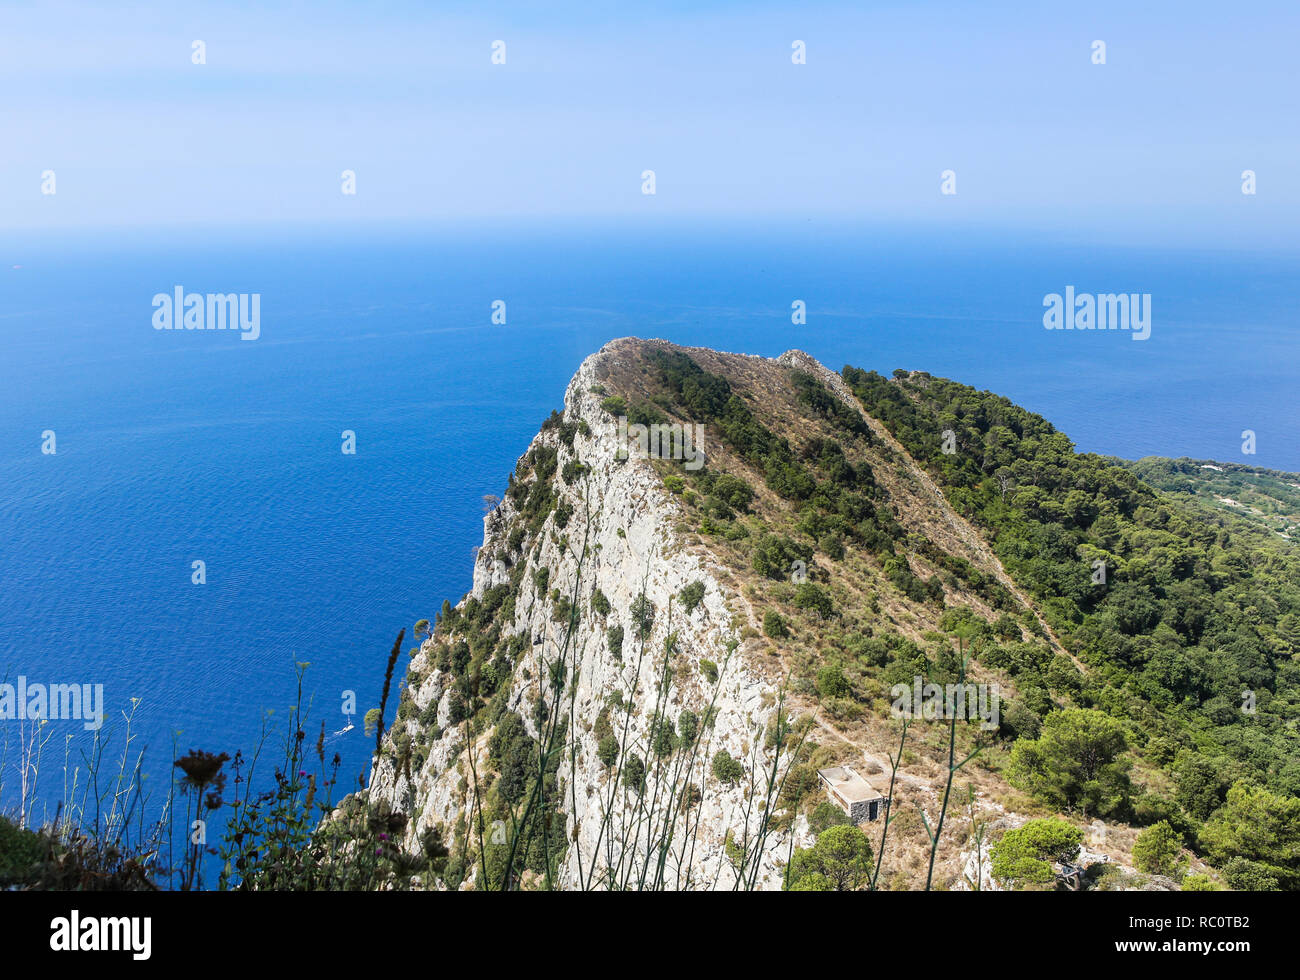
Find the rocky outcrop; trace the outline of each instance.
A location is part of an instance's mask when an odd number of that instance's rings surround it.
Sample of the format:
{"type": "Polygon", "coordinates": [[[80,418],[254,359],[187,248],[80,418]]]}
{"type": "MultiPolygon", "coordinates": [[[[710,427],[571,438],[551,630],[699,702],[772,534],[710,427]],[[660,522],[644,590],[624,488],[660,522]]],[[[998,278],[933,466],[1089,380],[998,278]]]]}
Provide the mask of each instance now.
{"type": "MultiPolygon", "coordinates": [[[[736,604],[705,554],[682,547],[679,506],[650,461],[620,445],[616,418],[603,408],[602,378],[620,359],[622,345],[616,341],[585,360],[567,388],[562,423],[540,431],[529,450],[557,452],[557,470],[578,462],[588,469],[577,479],[554,478],[558,511],[572,511],[561,528],[555,511],[515,556],[509,542],[525,522],[510,496],[488,515],[475,563],[473,588],[457,608],[513,583],[513,605],[502,634],[524,639],[504,696],[534,739],[545,740],[536,702],[565,716],[555,801],[565,823],[556,887],[779,888],[792,831],[771,828],[769,779],[784,763],[764,735],[776,716],[779,680],[741,637],[736,604]],[[675,750],[660,756],[653,745],[656,719],[678,726],[683,710],[702,719],[694,745],[679,737],[675,750]],[[597,719],[605,711],[625,748],[615,767],[600,759],[597,719]],[[644,789],[639,794],[619,777],[634,754],[647,765],[644,789]],[[733,782],[721,782],[712,764],[720,751],[740,762],[745,772],[733,782]],[[703,599],[688,612],[680,595],[692,583],[704,583],[703,599]],[[577,626],[556,613],[556,593],[578,609],[577,626]],[[621,656],[611,649],[609,627],[618,625],[626,631],[621,656]],[[608,612],[599,612],[591,598],[597,589],[608,601],[608,612]],[[634,613],[651,611],[642,636],[634,613]],[[549,681],[561,673],[559,693],[549,681]]],[[[428,638],[410,665],[408,696],[414,708],[392,725],[371,782],[370,796],[409,816],[404,845],[415,850],[423,832],[437,826],[450,843],[456,832],[477,836],[466,815],[478,813],[491,731],[481,732],[467,745],[464,725],[454,721],[455,683],[436,663],[444,639],[428,638]],[[428,747],[413,767],[401,748],[407,741],[428,747]]],[[[509,837],[509,827],[484,825],[485,843],[509,837]]],[[[465,883],[472,886],[480,872],[476,866],[465,883]]]]}

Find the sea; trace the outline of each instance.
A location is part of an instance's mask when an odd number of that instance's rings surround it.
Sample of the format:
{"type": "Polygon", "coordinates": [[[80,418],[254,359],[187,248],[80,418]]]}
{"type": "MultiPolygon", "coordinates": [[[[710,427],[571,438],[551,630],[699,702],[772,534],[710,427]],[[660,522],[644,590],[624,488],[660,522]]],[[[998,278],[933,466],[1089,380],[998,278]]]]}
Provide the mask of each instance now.
{"type": "MultiPolygon", "coordinates": [[[[488,494],[502,494],[507,476],[583,359],[611,339],[631,335],[769,356],[799,347],[833,368],[920,369],[1001,394],[1054,422],[1081,450],[1121,456],[1189,456],[1300,471],[1297,253],[1067,242],[1042,233],[802,222],[628,223],[531,222],[444,226],[177,228],[0,235],[0,682],[103,685],[105,760],[142,759],[146,808],[164,799],[178,752],[252,753],[266,726],[282,732],[298,696],[298,667],[312,742],[324,724],[328,752],[340,754],[343,790],[365,776],[371,747],[360,716],[379,703],[386,659],[400,629],[413,647],[412,625],[468,590],[488,494]],[[1138,342],[1131,332],[1045,330],[1044,297],[1074,292],[1150,295],[1151,336],[1138,342]],[[155,296],[184,292],[258,295],[259,333],[154,329],[155,296]],[[1255,454],[1242,453],[1246,429],[1255,434],[1255,454]]],[[[0,720],[0,810],[46,820],[84,784],[94,735],[79,720],[54,720],[39,728],[25,795],[19,769],[33,728],[0,720]]]]}

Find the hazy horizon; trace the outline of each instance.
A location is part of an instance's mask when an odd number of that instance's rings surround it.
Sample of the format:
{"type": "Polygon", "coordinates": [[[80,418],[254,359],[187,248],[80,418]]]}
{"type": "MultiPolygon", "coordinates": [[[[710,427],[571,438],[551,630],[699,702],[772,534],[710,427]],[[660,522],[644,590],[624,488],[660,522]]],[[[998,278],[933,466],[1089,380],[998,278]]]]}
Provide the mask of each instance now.
{"type": "Polygon", "coordinates": [[[542,13],[517,4],[446,4],[436,13],[408,3],[355,15],[339,4],[232,10],[206,2],[106,11],[75,2],[0,11],[0,121],[11,138],[0,161],[0,231],[137,228],[502,221],[832,221],[913,225],[929,232],[986,227],[1109,242],[1245,248],[1300,244],[1297,109],[1290,45],[1300,13],[1293,5],[1266,3],[1235,19],[1202,2],[1139,10],[1102,2],[1081,13],[1010,2],[979,9],[946,2],[902,5],[817,3],[792,14],[769,4],[703,3],[642,11],[613,5],[562,5],[542,13]],[[1243,170],[1257,173],[1257,194],[1241,193],[1243,170]],[[939,193],[945,170],[955,172],[956,194],[939,193]],[[341,193],[343,171],[355,173],[356,195],[341,193]],[[1092,63],[1093,41],[1106,42],[1106,64],[1092,63]],[[656,172],[656,194],[641,194],[646,169],[656,172]],[[492,64],[492,43],[505,41],[506,63],[492,64]],[[793,42],[806,45],[806,64],[792,64],[793,42]],[[205,64],[191,63],[195,40],[204,41],[205,64]],[[56,194],[41,193],[46,171],[56,175],[56,194]]]}

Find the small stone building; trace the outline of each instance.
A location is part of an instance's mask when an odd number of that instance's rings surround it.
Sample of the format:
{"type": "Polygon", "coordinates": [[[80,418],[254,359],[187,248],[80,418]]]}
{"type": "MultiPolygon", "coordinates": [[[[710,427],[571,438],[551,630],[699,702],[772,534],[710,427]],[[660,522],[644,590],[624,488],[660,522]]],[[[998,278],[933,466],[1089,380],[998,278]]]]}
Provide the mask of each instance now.
{"type": "Polygon", "coordinates": [[[876,820],[888,812],[889,800],[852,768],[840,766],[819,770],[818,775],[826,787],[829,797],[844,810],[853,824],[876,820]]]}

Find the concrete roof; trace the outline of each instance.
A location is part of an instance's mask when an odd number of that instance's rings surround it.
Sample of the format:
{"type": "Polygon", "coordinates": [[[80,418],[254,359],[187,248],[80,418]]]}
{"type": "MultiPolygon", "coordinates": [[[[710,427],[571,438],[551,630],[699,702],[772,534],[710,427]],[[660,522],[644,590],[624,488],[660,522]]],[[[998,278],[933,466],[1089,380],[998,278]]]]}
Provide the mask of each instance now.
{"type": "Polygon", "coordinates": [[[819,770],[819,776],[843,798],[849,802],[867,801],[884,798],[884,794],[880,792],[854,770],[848,767],[837,766],[819,770]]]}

